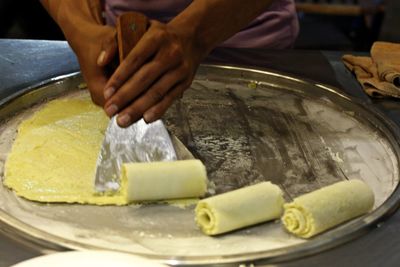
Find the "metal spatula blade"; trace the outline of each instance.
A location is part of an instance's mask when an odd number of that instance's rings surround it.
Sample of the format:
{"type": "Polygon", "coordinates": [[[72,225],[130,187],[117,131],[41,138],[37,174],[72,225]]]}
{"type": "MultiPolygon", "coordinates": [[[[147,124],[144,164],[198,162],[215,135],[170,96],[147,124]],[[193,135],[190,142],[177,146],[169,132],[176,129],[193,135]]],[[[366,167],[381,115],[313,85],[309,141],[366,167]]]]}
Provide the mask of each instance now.
{"type": "Polygon", "coordinates": [[[169,134],[161,120],[156,121],[148,124],[142,119],[126,128],[119,127],[116,121],[116,116],[114,116],[109,123],[97,162],[95,178],[95,190],[100,193],[114,193],[120,189],[120,171],[123,163],[132,162],[170,161],[177,159],[176,154],[171,140],[169,134]]]}
{"type": "MultiPolygon", "coordinates": [[[[176,154],[169,135],[164,125],[161,120],[148,124],[147,125],[143,119],[126,128],[121,128],[117,124],[115,115],[111,120],[106,131],[103,143],[97,162],[95,178],[95,191],[102,193],[114,193],[120,189],[120,173],[122,164],[129,162],[138,162],[157,161],[176,160],[176,154]]],[[[148,26],[148,18],[142,14],[135,12],[127,12],[118,17],[116,26],[118,43],[119,61],[122,62],[144,34],[148,26]]]]}

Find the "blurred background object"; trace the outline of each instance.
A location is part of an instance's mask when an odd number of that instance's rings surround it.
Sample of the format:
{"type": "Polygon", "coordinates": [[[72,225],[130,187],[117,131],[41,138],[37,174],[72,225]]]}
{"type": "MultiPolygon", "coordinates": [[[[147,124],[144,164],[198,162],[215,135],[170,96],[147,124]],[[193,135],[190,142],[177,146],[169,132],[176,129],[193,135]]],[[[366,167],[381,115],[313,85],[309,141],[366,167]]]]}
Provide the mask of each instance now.
{"type": "Polygon", "coordinates": [[[400,2],[399,0],[387,0],[386,3],[385,10],[385,15],[382,24],[379,37],[379,40],[386,41],[396,42],[400,42],[400,2]]]}
{"type": "Polygon", "coordinates": [[[0,38],[36,39],[57,40],[63,40],[64,38],[62,32],[37,0],[30,1],[0,0],[0,38]]]}
{"type": "MultiPolygon", "coordinates": [[[[360,51],[369,51],[372,43],[377,40],[400,42],[400,4],[400,0],[295,0],[300,24],[300,32],[294,48],[304,49],[360,51]]],[[[0,38],[14,38],[60,40],[64,39],[62,33],[54,22],[42,7],[38,1],[22,1],[25,6],[21,7],[21,1],[5,0],[0,0],[0,38]]]]}
{"type": "MultiPolygon", "coordinates": [[[[295,46],[297,48],[312,49],[370,51],[369,50],[373,42],[377,40],[380,32],[383,20],[387,11],[386,5],[390,2],[394,2],[397,0],[313,0],[295,0],[299,18],[300,26],[300,33],[295,46]]],[[[387,25],[387,27],[393,27],[393,25],[387,25]]]]}

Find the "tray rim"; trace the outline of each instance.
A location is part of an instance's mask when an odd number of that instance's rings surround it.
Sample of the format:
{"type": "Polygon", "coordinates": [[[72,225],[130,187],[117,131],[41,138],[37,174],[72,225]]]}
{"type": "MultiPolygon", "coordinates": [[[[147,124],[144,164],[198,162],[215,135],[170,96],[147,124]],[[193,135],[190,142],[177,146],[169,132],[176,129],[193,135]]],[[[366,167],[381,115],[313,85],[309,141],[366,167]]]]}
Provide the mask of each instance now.
{"type": "MultiPolygon", "coordinates": [[[[187,266],[191,265],[224,266],[236,266],[241,263],[254,264],[267,264],[291,260],[319,253],[347,242],[356,238],[374,227],[381,221],[386,219],[398,209],[400,202],[400,181],[392,193],[381,206],[372,212],[346,223],[345,227],[340,226],[334,232],[335,235],[340,229],[341,236],[330,235],[335,238],[322,238],[328,236],[319,236],[304,243],[289,246],[266,251],[217,256],[175,256],[138,253],[133,254],[170,265],[187,266]]],[[[0,232],[11,238],[45,254],[56,251],[75,250],[104,250],[104,248],[73,241],[54,235],[31,226],[8,214],[0,207],[0,232]]],[[[299,83],[312,85],[353,103],[375,116],[391,133],[400,147],[400,127],[371,103],[346,94],[338,88],[308,79],[285,73],[263,68],[224,64],[202,64],[198,69],[217,69],[249,72],[268,75],[291,80],[299,83]]],[[[73,72],[68,74],[57,76],[40,82],[28,87],[21,89],[0,101],[0,109],[22,96],[43,87],[62,82],[68,79],[75,79],[81,76],[81,72],[73,72]]],[[[396,154],[397,159],[400,164],[400,155],[396,154]]]]}

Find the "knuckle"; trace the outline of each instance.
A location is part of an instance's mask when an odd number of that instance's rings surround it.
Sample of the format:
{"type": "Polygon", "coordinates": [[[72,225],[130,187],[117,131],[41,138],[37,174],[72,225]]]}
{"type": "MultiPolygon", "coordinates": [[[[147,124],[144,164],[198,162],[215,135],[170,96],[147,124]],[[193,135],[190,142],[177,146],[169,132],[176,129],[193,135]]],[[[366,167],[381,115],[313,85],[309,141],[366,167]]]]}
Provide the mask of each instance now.
{"type": "Polygon", "coordinates": [[[150,20],[150,26],[151,28],[158,27],[162,24],[158,21],[156,20],[150,20]]]}
{"type": "Polygon", "coordinates": [[[133,65],[136,69],[138,65],[145,61],[145,59],[144,59],[142,54],[134,53],[133,53],[131,57],[131,65],[133,65]]]}
{"type": "Polygon", "coordinates": [[[169,107],[167,106],[163,108],[159,108],[155,109],[153,115],[154,113],[154,118],[155,120],[159,119],[163,116],[166,111],[166,109],[169,107]]]}
{"type": "Polygon", "coordinates": [[[183,62],[180,67],[180,71],[184,73],[187,73],[191,71],[190,68],[189,64],[187,62],[183,62]]]}
{"type": "Polygon", "coordinates": [[[90,94],[91,96],[91,98],[94,104],[96,104],[98,106],[102,106],[103,102],[100,98],[96,96],[92,93],[90,94]]]}
{"type": "Polygon", "coordinates": [[[185,81],[181,83],[176,89],[174,93],[174,94],[178,99],[178,97],[181,98],[183,94],[190,86],[190,82],[185,81]]]}
{"type": "Polygon", "coordinates": [[[155,37],[157,40],[161,40],[163,41],[167,38],[167,34],[168,35],[166,31],[162,29],[157,29],[159,30],[155,31],[155,37]]]}
{"type": "Polygon", "coordinates": [[[105,38],[101,41],[101,49],[107,51],[112,50],[117,47],[117,42],[115,34],[106,34],[105,38]]]}
{"type": "Polygon", "coordinates": [[[147,84],[148,81],[153,77],[157,75],[158,71],[162,66],[162,62],[156,61],[154,61],[145,69],[140,73],[136,74],[138,75],[137,78],[139,84],[147,84]]]}
{"type": "Polygon", "coordinates": [[[143,85],[141,86],[146,86],[147,84],[147,82],[150,76],[151,78],[152,76],[153,71],[150,69],[148,69],[137,75],[136,80],[136,84],[143,85]]]}
{"type": "Polygon", "coordinates": [[[163,67],[163,66],[165,63],[165,62],[159,59],[158,60],[154,60],[154,62],[152,62],[147,71],[147,75],[157,75],[163,67]]]}
{"type": "Polygon", "coordinates": [[[106,45],[109,46],[116,46],[116,42],[117,42],[114,34],[111,34],[113,35],[107,37],[105,41],[106,45]]]}
{"type": "Polygon", "coordinates": [[[142,114],[142,112],[134,105],[132,105],[127,108],[126,107],[126,112],[134,119],[135,119],[141,116],[142,114]]]}
{"type": "Polygon", "coordinates": [[[131,50],[130,55],[129,53],[126,61],[127,67],[130,66],[134,66],[135,68],[137,64],[144,61],[142,55],[134,52],[135,51],[131,50]]]}
{"type": "Polygon", "coordinates": [[[122,91],[121,93],[114,95],[112,99],[112,102],[118,106],[119,107],[123,107],[125,105],[127,97],[122,91]]]}
{"type": "Polygon", "coordinates": [[[153,90],[148,92],[148,96],[152,101],[157,103],[158,102],[162,100],[163,98],[163,94],[157,90],[153,90]]]}
{"type": "Polygon", "coordinates": [[[113,86],[118,86],[122,84],[124,81],[121,73],[118,72],[114,74],[112,78],[111,84],[115,85],[113,86]]]}
{"type": "Polygon", "coordinates": [[[190,79],[188,79],[184,81],[182,87],[183,85],[183,90],[181,91],[184,91],[190,87],[192,83],[192,80],[190,79]]]}
{"type": "Polygon", "coordinates": [[[173,103],[176,98],[175,94],[169,94],[165,96],[164,99],[167,105],[168,106],[169,106],[173,103]]]}
{"type": "Polygon", "coordinates": [[[169,51],[169,55],[171,59],[181,59],[183,56],[183,51],[182,47],[175,43],[173,43],[170,48],[169,51]]]}
{"type": "Polygon", "coordinates": [[[131,116],[132,120],[132,121],[136,121],[140,119],[143,115],[145,111],[143,108],[136,106],[138,105],[133,104],[131,105],[125,109],[125,113],[126,112],[131,116]]]}

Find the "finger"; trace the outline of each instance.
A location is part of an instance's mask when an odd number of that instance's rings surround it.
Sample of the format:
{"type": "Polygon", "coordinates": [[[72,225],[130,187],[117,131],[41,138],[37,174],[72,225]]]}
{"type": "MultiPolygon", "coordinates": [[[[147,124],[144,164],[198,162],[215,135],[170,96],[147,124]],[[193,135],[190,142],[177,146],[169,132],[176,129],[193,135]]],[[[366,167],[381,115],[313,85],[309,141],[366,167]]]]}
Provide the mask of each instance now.
{"type": "Polygon", "coordinates": [[[101,73],[102,72],[95,72],[91,74],[88,75],[90,76],[84,79],[88,82],[88,86],[91,98],[94,103],[99,106],[103,106],[105,101],[104,100],[103,96],[102,91],[107,80],[101,73]]]}
{"type": "Polygon", "coordinates": [[[111,35],[104,40],[101,47],[101,51],[97,59],[97,65],[101,67],[103,67],[107,65],[112,62],[116,55],[118,47],[117,48],[116,34],[114,30],[111,35]]]}
{"type": "Polygon", "coordinates": [[[153,106],[144,113],[143,116],[144,120],[148,123],[154,122],[162,117],[170,106],[172,105],[175,100],[181,98],[185,90],[190,87],[190,83],[186,82],[183,82],[174,87],[173,89],[168,92],[160,102],[153,106]]]}
{"type": "Polygon", "coordinates": [[[120,126],[123,127],[129,126],[129,124],[137,121],[142,117],[144,112],[162,100],[165,95],[173,88],[185,78],[186,73],[180,71],[180,69],[175,69],[166,74],[155,83],[145,94],[141,96],[133,103],[129,106],[124,109],[118,116],[117,121],[120,126]]]}
{"type": "Polygon", "coordinates": [[[172,59],[170,58],[160,57],[146,64],[137,72],[117,91],[108,99],[105,106],[105,110],[108,116],[112,117],[115,113],[124,108],[138,97],[152,85],[156,81],[165,73],[174,68],[180,63],[180,59],[176,58],[172,59]]]}
{"type": "Polygon", "coordinates": [[[155,40],[153,32],[149,29],[140,40],[137,44],[131,51],[125,59],[123,60],[110,78],[105,87],[105,91],[110,88],[114,89],[115,92],[117,87],[118,88],[122,86],[134,73],[140,69],[140,67],[152,57],[154,57],[155,53],[159,50],[162,40],[156,39],[155,40]]]}

